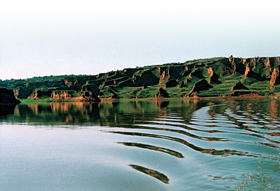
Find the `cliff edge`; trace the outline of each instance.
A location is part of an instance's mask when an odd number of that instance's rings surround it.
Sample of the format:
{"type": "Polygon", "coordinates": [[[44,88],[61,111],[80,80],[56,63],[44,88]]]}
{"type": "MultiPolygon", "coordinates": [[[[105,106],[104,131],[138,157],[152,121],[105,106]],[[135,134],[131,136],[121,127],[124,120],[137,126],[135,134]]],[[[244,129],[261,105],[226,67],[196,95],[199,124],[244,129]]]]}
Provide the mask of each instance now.
{"type": "Polygon", "coordinates": [[[14,90],[15,97],[21,99],[47,99],[50,101],[67,101],[71,100],[76,101],[97,102],[103,99],[138,99],[145,98],[158,99],[159,97],[180,98],[197,96],[202,97],[243,95],[280,95],[280,57],[268,57],[240,58],[231,56],[229,57],[220,57],[192,60],[181,63],[171,63],[133,68],[126,68],[122,70],[106,72],[95,75],[75,75],[53,76],[36,77],[28,79],[12,80],[0,81],[0,86],[14,90]]]}
{"type": "Polygon", "coordinates": [[[12,90],[9,90],[5,88],[0,88],[0,104],[17,104],[21,102],[15,98],[14,93],[12,90]]]}

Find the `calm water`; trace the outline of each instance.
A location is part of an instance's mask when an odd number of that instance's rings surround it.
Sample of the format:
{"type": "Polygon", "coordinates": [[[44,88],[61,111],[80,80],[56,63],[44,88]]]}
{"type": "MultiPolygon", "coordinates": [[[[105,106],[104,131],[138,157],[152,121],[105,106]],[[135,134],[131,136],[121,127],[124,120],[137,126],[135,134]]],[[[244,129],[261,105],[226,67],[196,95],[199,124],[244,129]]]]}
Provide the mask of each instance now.
{"type": "Polygon", "coordinates": [[[137,102],[123,102],[92,104],[74,103],[57,103],[38,105],[38,104],[10,106],[0,106],[0,190],[137,190],[266,190],[280,190],[280,158],[279,154],[280,142],[280,100],[270,99],[261,99],[245,101],[173,101],[157,102],[153,101],[137,102]]]}

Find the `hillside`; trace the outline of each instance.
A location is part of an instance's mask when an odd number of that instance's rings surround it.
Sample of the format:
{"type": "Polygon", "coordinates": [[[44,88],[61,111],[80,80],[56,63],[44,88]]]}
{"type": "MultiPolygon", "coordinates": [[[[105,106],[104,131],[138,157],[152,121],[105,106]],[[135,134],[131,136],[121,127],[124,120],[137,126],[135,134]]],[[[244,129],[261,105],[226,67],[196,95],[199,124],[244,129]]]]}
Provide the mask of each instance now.
{"type": "Polygon", "coordinates": [[[280,79],[279,75],[280,61],[280,57],[235,58],[231,56],[228,58],[223,57],[193,60],[182,63],[174,63],[133,68],[127,68],[122,70],[103,73],[96,75],[79,75],[36,77],[30,79],[10,80],[0,81],[0,87],[14,90],[15,98],[22,99],[46,99],[62,101],[67,100],[94,101],[99,101],[99,99],[120,99],[143,98],[161,98],[166,97],[177,98],[197,96],[203,97],[206,96],[238,96],[246,94],[255,95],[270,95],[280,93],[280,79]]]}

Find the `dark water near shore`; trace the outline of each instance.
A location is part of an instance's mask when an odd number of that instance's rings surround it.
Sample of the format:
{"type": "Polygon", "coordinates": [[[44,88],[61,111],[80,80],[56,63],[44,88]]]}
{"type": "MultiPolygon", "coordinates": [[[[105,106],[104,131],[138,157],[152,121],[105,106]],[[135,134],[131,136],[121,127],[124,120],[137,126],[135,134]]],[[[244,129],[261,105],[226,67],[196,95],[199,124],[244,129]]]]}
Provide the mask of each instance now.
{"type": "Polygon", "coordinates": [[[8,106],[0,106],[0,190],[245,190],[280,190],[280,114],[280,100],[270,99],[257,99],[259,100],[229,101],[189,101],[185,100],[171,101],[112,102],[95,104],[71,103],[55,103],[8,106]]]}

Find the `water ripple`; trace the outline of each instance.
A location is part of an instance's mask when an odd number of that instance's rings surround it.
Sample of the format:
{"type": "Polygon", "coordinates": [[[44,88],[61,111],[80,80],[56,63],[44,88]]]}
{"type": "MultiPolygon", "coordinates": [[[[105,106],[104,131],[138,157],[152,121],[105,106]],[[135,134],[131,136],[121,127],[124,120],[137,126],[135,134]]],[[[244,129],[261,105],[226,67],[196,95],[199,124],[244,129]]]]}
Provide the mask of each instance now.
{"type": "MultiPolygon", "coordinates": [[[[186,101],[166,102],[162,105],[153,104],[153,102],[123,102],[111,104],[89,105],[82,107],[71,105],[52,110],[52,106],[45,107],[33,105],[29,106],[18,105],[13,114],[2,117],[3,124],[19,119],[20,123],[51,125],[52,128],[59,127],[69,128],[73,125],[91,128],[98,128],[98,131],[107,132],[109,138],[103,142],[110,142],[106,147],[110,148],[107,153],[113,153],[107,158],[109,162],[130,172],[136,173],[138,177],[143,177],[154,183],[166,186],[167,190],[237,190],[237,181],[242,182],[242,189],[248,181],[246,178],[256,172],[266,176],[271,173],[274,179],[279,180],[279,158],[280,133],[279,100],[267,99],[269,100],[225,101],[202,101],[192,102],[186,101]]],[[[87,154],[96,152],[90,144],[87,154]]],[[[100,153],[104,154],[101,149],[100,153]]]]}
{"type": "MultiPolygon", "coordinates": [[[[273,154],[277,157],[280,141],[280,133],[279,129],[280,119],[275,115],[271,117],[271,113],[264,111],[260,108],[256,109],[251,109],[246,105],[241,105],[211,104],[199,108],[191,113],[191,115],[182,113],[175,113],[167,114],[157,117],[152,120],[148,120],[132,125],[122,125],[121,127],[113,129],[107,129],[107,132],[128,136],[135,141],[121,142],[118,143],[128,147],[148,150],[152,152],[159,152],[183,160],[190,150],[203,154],[207,154],[211,156],[219,156],[226,157],[233,156],[255,158],[267,158],[273,154]],[[183,149],[176,144],[184,145],[185,149],[183,149]],[[147,142],[152,142],[152,144],[147,144],[147,142]],[[159,142],[161,140],[166,142],[159,142]]],[[[165,183],[169,183],[168,174],[164,174],[154,170],[137,165],[131,165],[132,168],[154,177],[165,183]]],[[[235,177],[227,178],[220,176],[208,175],[215,180],[229,180],[236,179],[235,177]]]]}

